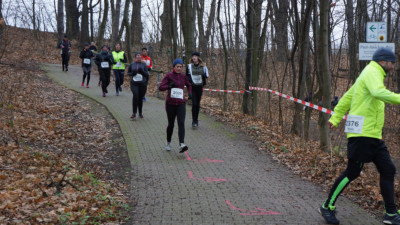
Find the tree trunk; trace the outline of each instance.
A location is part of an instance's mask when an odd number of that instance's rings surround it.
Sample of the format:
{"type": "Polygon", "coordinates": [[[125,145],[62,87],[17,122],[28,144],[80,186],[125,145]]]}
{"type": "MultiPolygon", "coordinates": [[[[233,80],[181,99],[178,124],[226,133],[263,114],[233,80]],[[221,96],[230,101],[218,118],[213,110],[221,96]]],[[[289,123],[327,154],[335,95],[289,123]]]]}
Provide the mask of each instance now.
{"type": "Polygon", "coordinates": [[[109,4],[109,0],[105,0],[104,3],[103,17],[99,28],[98,43],[98,45],[99,47],[105,44],[104,41],[104,37],[106,25],[108,18],[109,4]]]}
{"type": "Polygon", "coordinates": [[[173,22],[173,1],[171,0],[165,0],[164,3],[163,10],[164,10],[160,18],[162,23],[161,40],[160,49],[163,49],[165,46],[172,51],[172,41],[173,33],[172,35],[173,29],[172,30],[173,22]]]}
{"type": "Polygon", "coordinates": [[[345,8],[345,12],[347,24],[348,36],[348,46],[349,50],[348,54],[347,54],[349,58],[350,79],[353,83],[356,79],[358,74],[357,65],[358,60],[357,59],[356,48],[358,45],[355,37],[354,22],[353,0],[347,0],[346,6],[345,8]]]}
{"type": "MultiPolygon", "coordinates": [[[[190,55],[194,50],[194,27],[191,25],[193,24],[194,16],[192,13],[192,2],[193,1],[190,0],[186,1],[181,1],[180,10],[179,15],[180,13],[180,22],[183,35],[184,39],[184,49],[186,53],[186,55],[190,55]]],[[[183,59],[185,64],[189,64],[189,57],[186,57],[183,59]]]]}
{"type": "Polygon", "coordinates": [[[82,0],[82,10],[81,27],[81,33],[80,40],[81,44],[84,44],[85,42],[89,42],[89,15],[88,4],[88,0],[82,0]]]}
{"type": "Polygon", "coordinates": [[[119,27],[120,17],[121,4],[121,0],[116,0],[116,4],[114,4],[114,0],[110,0],[112,17],[112,25],[111,42],[111,46],[114,48],[115,45],[118,40],[119,27]]]}
{"type": "MultiPolygon", "coordinates": [[[[128,15],[129,17],[129,12],[130,2],[132,1],[127,0],[126,2],[125,0],[124,13],[122,21],[122,26],[126,27],[125,28],[125,36],[126,50],[129,63],[130,62],[132,62],[132,57],[131,44],[130,46],[131,40],[131,33],[129,21],[128,15]]],[[[117,39],[121,39],[120,35],[122,35],[122,33],[120,30],[119,38],[117,39]]],[[[121,29],[122,31],[122,28],[121,29]]]]}
{"type": "MultiPolygon", "coordinates": [[[[224,53],[224,60],[225,64],[224,73],[224,85],[223,89],[226,90],[227,90],[228,66],[228,52],[225,41],[223,26],[220,18],[221,2],[223,0],[219,0],[218,2],[218,6],[217,13],[218,13],[217,18],[218,24],[219,24],[221,39],[222,44],[224,53]]],[[[227,109],[227,93],[224,93],[223,98],[223,110],[226,111],[227,109]]]]}
{"type": "Polygon", "coordinates": [[[288,36],[288,22],[289,22],[288,18],[289,0],[274,0],[273,2],[275,14],[275,21],[274,25],[275,27],[275,31],[276,31],[274,40],[277,46],[277,50],[276,54],[277,60],[282,62],[286,62],[288,58],[287,56],[288,36]],[[278,6],[276,1],[279,1],[279,6],[278,6]]]}
{"type": "MultiPolygon", "coordinates": [[[[309,40],[310,26],[312,7],[312,0],[307,0],[305,8],[302,5],[301,16],[301,21],[298,21],[299,25],[299,43],[300,47],[299,66],[299,74],[296,97],[302,99],[305,95],[307,73],[309,72],[309,66],[311,66],[309,62],[309,56],[310,42],[309,40]]],[[[295,106],[295,112],[293,117],[293,121],[292,132],[297,135],[302,136],[304,135],[303,122],[302,117],[303,119],[303,106],[296,103],[295,106]]],[[[297,10],[294,12],[297,14],[297,10]]]]}
{"type": "Polygon", "coordinates": [[[240,10],[240,6],[241,0],[236,0],[236,6],[235,23],[235,48],[238,53],[240,50],[240,38],[239,34],[240,22],[240,15],[241,11],[240,10]]]}
{"type": "MultiPolygon", "coordinates": [[[[245,89],[248,90],[250,86],[257,86],[259,79],[259,72],[261,63],[263,59],[264,53],[265,38],[267,29],[269,14],[271,10],[271,2],[269,2],[265,15],[264,21],[264,25],[265,26],[261,27],[262,21],[261,22],[262,0],[248,0],[248,9],[246,15],[247,20],[246,33],[247,44],[246,59],[246,78],[245,89]]],[[[248,114],[255,116],[257,112],[257,92],[254,91],[250,94],[246,92],[243,96],[242,109],[243,113],[248,114]]]]}
{"type": "Polygon", "coordinates": [[[131,27],[131,34],[132,42],[133,46],[137,47],[141,45],[142,41],[143,27],[141,17],[141,6],[142,0],[132,0],[133,6],[132,14],[131,27]]]}
{"type": "MultiPolygon", "coordinates": [[[[357,16],[357,23],[358,39],[358,43],[361,42],[365,42],[366,40],[366,24],[368,20],[368,10],[366,1],[362,0],[357,0],[357,8],[355,16],[356,14],[357,16]]],[[[359,64],[359,71],[361,71],[366,65],[366,61],[360,61],[359,64]]]]}
{"type": "Polygon", "coordinates": [[[67,0],[66,2],[65,0],[66,18],[66,33],[69,39],[77,39],[80,37],[79,22],[79,15],[80,17],[79,11],[77,5],[77,1],[75,0],[67,0]]]}
{"type": "Polygon", "coordinates": [[[64,1],[62,0],[58,0],[57,13],[57,28],[58,38],[58,42],[62,42],[61,41],[63,37],[64,31],[64,1]]]}
{"type": "MultiPolygon", "coordinates": [[[[319,85],[322,90],[323,97],[322,99],[323,107],[329,108],[330,104],[331,94],[331,76],[329,68],[329,18],[330,8],[329,1],[320,1],[320,30],[319,37],[320,35],[319,51],[319,55],[321,66],[321,75],[319,81],[319,85]]],[[[321,150],[328,151],[330,150],[330,145],[329,132],[328,125],[329,115],[324,113],[320,113],[319,119],[320,141],[320,146],[321,150]]]]}

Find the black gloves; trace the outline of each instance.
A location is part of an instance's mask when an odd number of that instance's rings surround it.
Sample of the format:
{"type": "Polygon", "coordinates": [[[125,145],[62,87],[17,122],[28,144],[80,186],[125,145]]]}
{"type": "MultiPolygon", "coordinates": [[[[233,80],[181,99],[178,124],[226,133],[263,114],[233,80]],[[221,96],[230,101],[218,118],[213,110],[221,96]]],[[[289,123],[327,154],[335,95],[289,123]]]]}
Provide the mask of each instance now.
{"type": "Polygon", "coordinates": [[[192,94],[190,93],[187,95],[189,96],[188,99],[192,99],[192,94]]]}
{"type": "Polygon", "coordinates": [[[168,86],[170,89],[175,87],[175,83],[174,82],[171,82],[171,84],[170,82],[168,86]]]}

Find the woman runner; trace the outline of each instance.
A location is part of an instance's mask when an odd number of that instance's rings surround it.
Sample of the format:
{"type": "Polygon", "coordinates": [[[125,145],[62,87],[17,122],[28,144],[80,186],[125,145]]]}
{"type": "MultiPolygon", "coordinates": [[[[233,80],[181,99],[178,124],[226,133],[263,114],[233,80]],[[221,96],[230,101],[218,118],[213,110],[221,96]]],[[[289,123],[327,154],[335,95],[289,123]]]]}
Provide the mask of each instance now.
{"type": "Polygon", "coordinates": [[[128,74],[131,78],[130,84],[132,93],[133,93],[132,103],[133,113],[131,117],[132,120],[136,119],[136,114],[138,110],[139,112],[139,117],[144,119],[142,111],[143,103],[143,97],[147,91],[147,87],[149,76],[148,70],[146,64],[141,62],[141,57],[142,57],[140,52],[136,52],[135,55],[136,61],[131,64],[128,69],[128,74]]]}
{"type": "Polygon", "coordinates": [[[180,154],[188,150],[188,146],[184,144],[185,131],[184,122],[185,122],[186,108],[185,99],[183,90],[185,85],[186,85],[190,100],[192,96],[192,88],[190,83],[186,75],[182,73],[183,65],[182,59],[175,59],[173,63],[173,71],[165,75],[160,85],[159,90],[162,91],[168,90],[166,101],[166,111],[168,120],[167,133],[167,143],[165,149],[170,152],[171,148],[170,145],[174,127],[175,118],[177,118],[178,126],[179,146],[180,154]]]}

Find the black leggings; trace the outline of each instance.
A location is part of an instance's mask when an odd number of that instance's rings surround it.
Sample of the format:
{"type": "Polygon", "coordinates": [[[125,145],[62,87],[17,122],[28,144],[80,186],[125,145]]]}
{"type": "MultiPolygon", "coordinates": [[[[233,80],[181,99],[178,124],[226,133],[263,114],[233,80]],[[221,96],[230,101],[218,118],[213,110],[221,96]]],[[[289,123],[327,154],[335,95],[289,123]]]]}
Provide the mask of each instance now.
{"type": "Polygon", "coordinates": [[[87,85],[89,85],[91,71],[91,67],[82,66],[84,67],[82,67],[83,69],[83,73],[84,71],[82,83],[84,83],[87,76],[87,85]]]}
{"type": "Polygon", "coordinates": [[[62,65],[68,67],[69,59],[70,58],[69,53],[63,53],[61,54],[62,60],[62,65]]]}
{"type": "MultiPolygon", "coordinates": [[[[396,213],[396,207],[394,201],[394,177],[396,170],[389,153],[384,142],[378,139],[369,138],[371,140],[366,140],[367,138],[350,138],[348,146],[352,148],[358,148],[360,152],[364,151],[363,155],[371,155],[371,161],[375,164],[380,175],[380,187],[385,206],[386,212],[392,214],[396,213]],[[361,143],[350,143],[361,140],[361,143]]],[[[337,199],[347,185],[349,184],[359,176],[362,170],[364,163],[354,159],[350,158],[348,162],[346,170],[337,178],[323,207],[334,206],[337,199]]],[[[350,152],[358,150],[356,149],[349,149],[350,152]]],[[[357,157],[357,153],[353,156],[357,157]]]]}
{"type": "Polygon", "coordinates": [[[167,134],[167,142],[171,142],[171,140],[173,132],[175,119],[177,116],[178,127],[179,143],[184,143],[185,132],[184,121],[185,123],[186,110],[186,106],[185,104],[179,105],[169,105],[167,102],[166,106],[166,110],[168,119],[167,134]]]}
{"type": "Polygon", "coordinates": [[[147,86],[146,85],[142,86],[131,85],[131,90],[133,94],[132,103],[133,110],[133,114],[136,114],[139,109],[139,114],[142,114],[143,101],[143,97],[145,94],[147,90],[147,86]]]}
{"type": "Polygon", "coordinates": [[[103,93],[108,93],[107,88],[110,83],[110,74],[111,74],[109,69],[105,70],[103,69],[99,69],[100,78],[102,82],[102,89],[103,93]]]}
{"type": "Polygon", "coordinates": [[[192,119],[194,123],[198,123],[198,117],[200,109],[200,103],[203,91],[203,87],[201,86],[194,86],[193,84],[192,89],[192,119]]]}

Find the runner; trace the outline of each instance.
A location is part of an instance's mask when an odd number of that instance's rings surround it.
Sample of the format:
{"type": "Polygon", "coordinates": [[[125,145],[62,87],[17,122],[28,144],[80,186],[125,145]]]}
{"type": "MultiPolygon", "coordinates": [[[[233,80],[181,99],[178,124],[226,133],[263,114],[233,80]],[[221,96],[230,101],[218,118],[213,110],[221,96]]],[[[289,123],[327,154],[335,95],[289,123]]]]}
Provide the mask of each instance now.
{"type": "Polygon", "coordinates": [[[203,62],[200,57],[200,53],[198,52],[193,52],[192,55],[190,63],[187,68],[186,73],[187,76],[189,80],[192,85],[192,91],[193,95],[192,102],[192,127],[198,127],[198,117],[200,109],[200,103],[203,91],[203,86],[206,85],[206,80],[209,76],[207,68],[203,63],[203,62]]]}
{"type": "Polygon", "coordinates": [[[192,88],[190,83],[186,75],[182,73],[183,65],[182,59],[175,59],[173,63],[173,71],[165,75],[160,85],[159,90],[162,91],[168,90],[166,101],[166,111],[168,120],[167,133],[167,143],[165,149],[168,151],[172,150],[170,145],[174,127],[175,119],[177,117],[178,126],[179,146],[180,154],[188,150],[188,146],[184,144],[185,132],[184,121],[185,123],[186,107],[184,93],[184,86],[186,85],[188,93],[190,100],[192,97],[192,88]]]}
{"type": "Polygon", "coordinates": [[[102,89],[103,97],[106,97],[106,93],[108,93],[107,88],[110,82],[110,75],[111,71],[110,69],[112,65],[114,62],[112,55],[108,52],[108,47],[107,45],[103,45],[101,49],[102,51],[98,54],[96,55],[95,60],[97,66],[98,64],[98,69],[100,77],[101,77],[102,85],[101,84],[102,89]]]}
{"type": "MultiPolygon", "coordinates": [[[[147,48],[142,48],[142,61],[145,62],[149,72],[150,71],[152,70],[152,61],[150,57],[149,58],[147,48]]],[[[146,99],[144,95],[143,97],[143,101],[146,101],[146,99]]]]}
{"type": "Polygon", "coordinates": [[[82,81],[81,86],[84,86],[85,79],[87,76],[87,81],[86,88],[89,88],[90,75],[91,71],[91,60],[93,59],[94,55],[92,51],[90,50],[89,49],[89,44],[87,43],[84,44],[84,49],[81,51],[80,56],[80,57],[82,60],[83,77],[82,81]]]}
{"type": "Polygon", "coordinates": [[[115,80],[116,95],[119,96],[119,92],[123,91],[121,86],[122,86],[124,79],[125,63],[127,62],[127,58],[125,53],[123,52],[125,51],[121,51],[121,46],[118,42],[115,47],[115,51],[112,52],[113,57],[114,61],[117,64],[113,65],[113,69],[115,80]]]}
{"type": "Polygon", "coordinates": [[[70,54],[71,42],[68,40],[67,35],[64,35],[63,39],[59,45],[58,44],[58,48],[61,48],[62,66],[62,70],[68,71],[68,63],[70,58],[70,54]]]}
{"type": "Polygon", "coordinates": [[[396,94],[386,89],[384,85],[384,79],[388,73],[394,69],[395,55],[390,49],[384,48],[376,50],[371,61],[363,70],[353,85],[343,96],[337,105],[334,109],[334,114],[329,121],[330,128],[337,127],[345,113],[349,111],[345,129],[348,140],[347,153],[348,161],[346,170],[337,178],[329,194],[328,198],[320,208],[320,213],[328,224],[339,224],[339,220],[335,217],[335,202],[346,186],[359,176],[365,163],[372,162],[375,164],[380,175],[380,187],[386,212],[383,221],[384,224],[400,224],[400,216],[396,208],[394,200],[394,177],[396,169],[391,159],[385,143],[382,139],[382,129],[384,124],[385,108],[385,103],[396,104],[400,104],[400,94],[396,94]]]}
{"type": "Polygon", "coordinates": [[[132,93],[133,93],[132,103],[133,113],[131,117],[129,117],[133,120],[136,119],[136,114],[139,109],[139,117],[144,119],[142,111],[143,103],[143,97],[145,94],[147,90],[147,85],[149,77],[148,70],[145,63],[142,63],[141,57],[142,59],[142,57],[140,52],[136,52],[135,55],[136,61],[130,64],[129,68],[128,69],[128,74],[131,78],[130,84],[132,93]]]}
{"type": "Polygon", "coordinates": [[[90,45],[89,50],[93,52],[93,53],[97,52],[97,47],[95,46],[95,42],[92,41],[90,45]]]}

